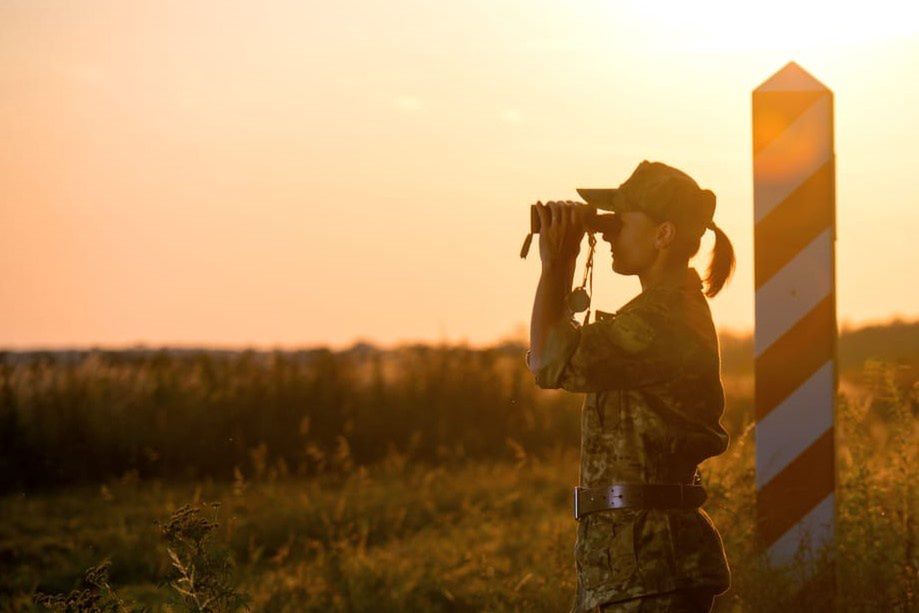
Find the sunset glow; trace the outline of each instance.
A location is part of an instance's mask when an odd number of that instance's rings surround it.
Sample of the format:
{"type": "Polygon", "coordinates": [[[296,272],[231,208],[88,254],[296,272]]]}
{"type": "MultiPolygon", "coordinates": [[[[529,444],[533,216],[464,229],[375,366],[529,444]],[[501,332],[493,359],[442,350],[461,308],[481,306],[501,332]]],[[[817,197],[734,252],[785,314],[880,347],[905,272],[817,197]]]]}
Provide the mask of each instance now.
{"type": "MultiPolygon", "coordinates": [[[[417,2],[130,2],[19,2],[0,4],[0,184],[0,348],[146,344],[229,346],[349,345],[354,342],[453,341],[487,344],[508,336],[523,338],[539,273],[538,248],[524,262],[517,257],[533,201],[576,198],[575,187],[617,187],[642,159],[663,161],[684,170],[717,194],[716,221],[734,242],[738,260],[735,277],[711,303],[716,326],[748,333],[753,325],[751,90],[792,59],[834,91],[836,120],[838,321],[845,325],[918,316],[919,290],[912,280],[919,261],[912,237],[919,224],[915,192],[919,40],[916,10],[905,3],[879,2],[852,7],[829,3],[769,2],[758,14],[745,3],[473,2],[452,5],[417,2]]],[[[640,290],[637,279],[613,275],[607,249],[597,251],[594,307],[612,312],[640,290]]],[[[712,242],[708,236],[694,265],[704,274],[712,242]]]]}
{"type": "MultiPolygon", "coordinates": [[[[807,50],[832,50],[882,42],[895,38],[912,36],[919,32],[919,10],[913,3],[891,0],[867,3],[842,3],[823,0],[804,2],[797,0],[777,0],[766,3],[735,2],[728,0],[700,0],[696,2],[628,2],[636,23],[643,24],[660,36],[669,38],[675,52],[690,50],[717,53],[748,51],[763,51],[777,53],[795,53],[807,50]]],[[[618,3],[597,2],[599,6],[615,7],[618,3]]]]}

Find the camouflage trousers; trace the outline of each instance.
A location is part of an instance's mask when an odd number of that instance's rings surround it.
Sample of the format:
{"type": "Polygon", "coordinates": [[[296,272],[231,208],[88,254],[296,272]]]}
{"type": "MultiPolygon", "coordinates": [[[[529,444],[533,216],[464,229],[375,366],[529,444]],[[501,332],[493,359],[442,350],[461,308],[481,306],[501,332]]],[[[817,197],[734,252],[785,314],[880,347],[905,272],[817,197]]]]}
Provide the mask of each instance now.
{"type": "Polygon", "coordinates": [[[684,589],[661,594],[646,596],[600,605],[594,609],[598,613],[634,613],[638,612],[647,613],[710,613],[716,593],[706,588],[684,589]]]}

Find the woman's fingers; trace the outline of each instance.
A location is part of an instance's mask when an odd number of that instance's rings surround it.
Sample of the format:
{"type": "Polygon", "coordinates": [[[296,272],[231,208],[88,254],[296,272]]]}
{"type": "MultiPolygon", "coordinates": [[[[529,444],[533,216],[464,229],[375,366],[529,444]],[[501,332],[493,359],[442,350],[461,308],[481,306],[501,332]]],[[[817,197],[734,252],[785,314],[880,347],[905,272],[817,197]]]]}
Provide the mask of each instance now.
{"type": "Polygon", "coordinates": [[[562,226],[566,227],[572,225],[573,215],[573,208],[570,202],[556,201],[549,201],[547,204],[551,213],[551,220],[553,225],[561,227],[562,226]]]}
{"type": "Polygon", "coordinates": [[[539,219],[540,229],[546,228],[548,223],[546,212],[545,208],[541,201],[537,201],[536,206],[537,215],[539,219]]]}
{"type": "Polygon", "coordinates": [[[550,201],[548,204],[550,211],[551,221],[552,227],[557,227],[560,223],[560,217],[559,212],[558,203],[554,201],[550,201]]]}
{"type": "Polygon", "coordinates": [[[572,229],[578,230],[581,213],[577,204],[571,201],[559,201],[550,204],[555,204],[555,209],[557,213],[557,223],[564,228],[564,232],[567,233],[572,229]]]}
{"type": "Polygon", "coordinates": [[[565,237],[572,232],[580,234],[585,228],[585,205],[572,201],[549,201],[545,204],[537,202],[537,211],[539,216],[541,229],[545,228],[549,232],[565,237]]]}

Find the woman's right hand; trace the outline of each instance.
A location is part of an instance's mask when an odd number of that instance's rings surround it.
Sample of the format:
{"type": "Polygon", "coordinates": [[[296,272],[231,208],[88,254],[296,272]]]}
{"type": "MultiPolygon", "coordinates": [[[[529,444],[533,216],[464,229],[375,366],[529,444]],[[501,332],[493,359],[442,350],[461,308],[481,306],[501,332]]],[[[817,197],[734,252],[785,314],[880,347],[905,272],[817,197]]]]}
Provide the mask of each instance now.
{"type": "Polygon", "coordinates": [[[540,222],[539,243],[541,261],[544,268],[573,263],[580,252],[580,244],[585,233],[585,217],[589,208],[587,205],[571,201],[551,201],[544,205],[540,202],[535,203],[540,222]]]}

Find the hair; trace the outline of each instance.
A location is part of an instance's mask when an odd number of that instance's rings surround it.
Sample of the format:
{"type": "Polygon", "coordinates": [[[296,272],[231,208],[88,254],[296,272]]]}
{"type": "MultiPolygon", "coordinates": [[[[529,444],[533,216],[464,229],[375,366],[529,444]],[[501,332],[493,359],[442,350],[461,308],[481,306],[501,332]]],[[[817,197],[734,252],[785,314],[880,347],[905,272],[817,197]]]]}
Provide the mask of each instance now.
{"type": "MultiPolygon", "coordinates": [[[[717,226],[711,221],[709,227],[715,234],[715,243],[713,248],[710,262],[704,280],[705,287],[704,294],[711,299],[718,294],[732,275],[736,264],[734,250],[731,242],[722,229],[717,226]]],[[[687,260],[697,253],[701,245],[701,234],[695,234],[693,238],[688,239],[678,251],[681,257],[687,260]]],[[[680,233],[678,229],[678,237],[680,233]]]]}
{"type": "Polygon", "coordinates": [[[716,296],[733,273],[736,264],[733,246],[725,233],[712,222],[711,227],[715,234],[715,242],[705,280],[706,289],[704,293],[710,298],[716,296]]]}

